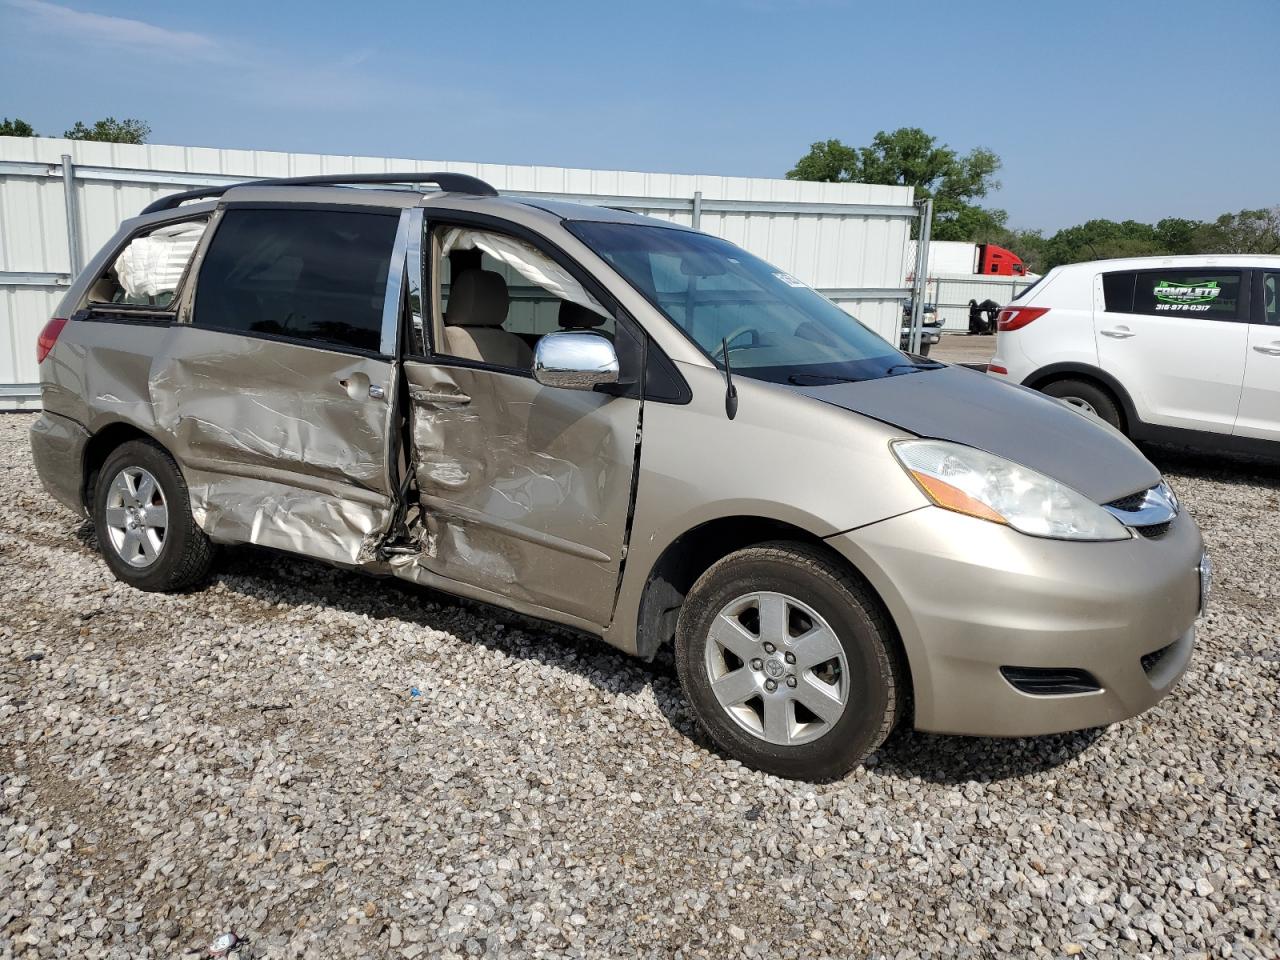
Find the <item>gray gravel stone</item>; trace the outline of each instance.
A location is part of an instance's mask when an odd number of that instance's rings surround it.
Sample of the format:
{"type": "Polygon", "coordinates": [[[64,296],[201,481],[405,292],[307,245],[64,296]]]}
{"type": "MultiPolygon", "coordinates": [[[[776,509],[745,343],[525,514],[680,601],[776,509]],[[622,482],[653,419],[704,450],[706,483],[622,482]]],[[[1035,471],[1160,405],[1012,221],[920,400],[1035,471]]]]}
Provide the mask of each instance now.
{"type": "Polygon", "coordinates": [[[1217,587],[1191,668],[1173,695],[1145,716],[1095,732],[1009,742],[897,732],[874,759],[839,783],[815,787],[756,774],[708,749],[683,703],[669,655],[649,666],[539,623],[251,548],[223,551],[208,585],[176,597],[142,593],[114,581],[97,555],[89,526],[45,497],[34,477],[26,437],[31,415],[2,415],[0,435],[0,955],[108,958],[203,957],[216,934],[235,931],[235,957],[820,957],[1151,956],[1276,957],[1280,905],[1280,763],[1280,469],[1218,459],[1154,453],[1204,531],[1217,566],[1217,587]]]}

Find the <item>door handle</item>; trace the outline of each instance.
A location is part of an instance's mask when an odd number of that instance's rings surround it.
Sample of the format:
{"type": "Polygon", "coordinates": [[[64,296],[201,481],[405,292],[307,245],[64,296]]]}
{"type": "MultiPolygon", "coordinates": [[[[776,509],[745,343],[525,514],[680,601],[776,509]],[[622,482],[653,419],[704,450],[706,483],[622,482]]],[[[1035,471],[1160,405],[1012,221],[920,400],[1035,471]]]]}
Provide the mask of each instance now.
{"type": "Polygon", "coordinates": [[[1115,339],[1126,339],[1136,335],[1126,327],[1115,327],[1117,328],[1104,329],[1099,332],[1103,335],[1115,339]]]}
{"type": "Polygon", "coordinates": [[[412,401],[428,403],[435,403],[461,405],[465,405],[471,402],[470,396],[463,394],[444,393],[422,390],[415,390],[410,393],[412,401]]]}
{"type": "Polygon", "coordinates": [[[1280,356],[1280,342],[1269,345],[1256,345],[1252,348],[1257,352],[1268,355],[1275,356],[1280,356]]]}
{"type": "Polygon", "coordinates": [[[366,398],[380,400],[385,399],[385,388],[381,385],[371,383],[367,375],[363,373],[357,373],[345,378],[339,379],[338,383],[347,393],[352,400],[360,400],[366,398]]]}

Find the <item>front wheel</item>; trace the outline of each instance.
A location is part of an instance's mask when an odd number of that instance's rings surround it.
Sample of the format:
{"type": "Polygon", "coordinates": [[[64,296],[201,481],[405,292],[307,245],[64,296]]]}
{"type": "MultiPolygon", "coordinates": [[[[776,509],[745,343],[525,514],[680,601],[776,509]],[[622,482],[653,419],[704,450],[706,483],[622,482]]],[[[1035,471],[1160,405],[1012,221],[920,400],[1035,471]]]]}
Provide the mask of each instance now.
{"type": "Polygon", "coordinates": [[[93,518],[99,546],[110,569],[117,578],[137,588],[150,591],[171,591],[185,588],[205,577],[212,562],[213,546],[192,518],[187,487],[178,467],[168,453],[152,442],[137,440],[123,444],[108,456],[98,476],[93,503],[93,518]]]}
{"type": "Polygon", "coordinates": [[[785,777],[816,781],[840,777],[878,747],[893,729],[904,708],[906,687],[897,644],[881,607],[861,584],[824,553],[801,544],[775,543],[744,549],[721,559],[703,574],[690,591],[677,624],[676,661],[682,687],[701,725],[721,749],[751,767],[785,777]]]}

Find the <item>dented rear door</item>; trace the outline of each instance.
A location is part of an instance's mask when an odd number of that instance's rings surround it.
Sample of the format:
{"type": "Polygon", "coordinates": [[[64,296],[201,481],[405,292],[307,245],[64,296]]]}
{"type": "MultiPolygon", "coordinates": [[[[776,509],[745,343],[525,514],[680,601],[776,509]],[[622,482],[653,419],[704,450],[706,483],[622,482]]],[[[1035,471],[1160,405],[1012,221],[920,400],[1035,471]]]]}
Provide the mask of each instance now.
{"type": "Polygon", "coordinates": [[[254,543],[348,565],[370,563],[395,514],[389,452],[392,399],[396,393],[396,332],[403,287],[405,213],[375,207],[233,204],[221,211],[211,238],[201,254],[193,299],[153,364],[150,388],[158,425],[187,476],[196,523],[216,541],[254,543]]]}

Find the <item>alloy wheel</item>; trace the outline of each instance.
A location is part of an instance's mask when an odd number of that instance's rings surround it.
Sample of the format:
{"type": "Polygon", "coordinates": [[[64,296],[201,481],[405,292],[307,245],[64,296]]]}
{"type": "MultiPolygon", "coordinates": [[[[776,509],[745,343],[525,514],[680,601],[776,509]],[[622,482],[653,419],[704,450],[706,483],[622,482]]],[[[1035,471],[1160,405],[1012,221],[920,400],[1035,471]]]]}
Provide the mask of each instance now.
{"type": "Polygon", "coordinates": [[[812,607],[790,595],[764,590],[739,597],[725,605],[712,623],[705,649],[705,664],[712,692],[723,710],[743,729],[772,744],[795,745],[815,740],[830,730],[843,714],[849,697],[848,665],[844,650],[832,627],[812,607]]]}
{"type": "Polygon", "coordinates": [[[108,488],[104,514],[107,530],[107,538],[118,555],[132,567],[145,569],[157,560],[163,547],[168,526],[168,510],[163,491],[153,475],[143,467],[129,466],[119,471],[108,488]]]}

